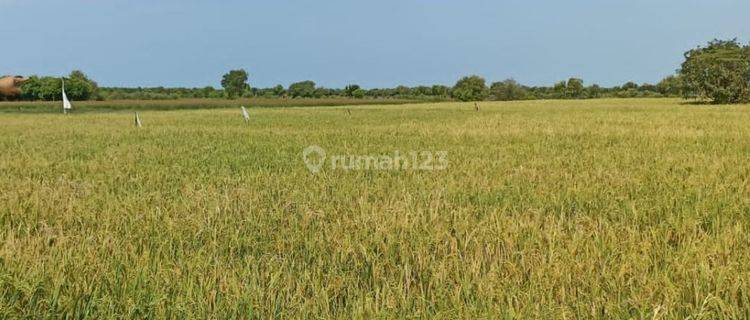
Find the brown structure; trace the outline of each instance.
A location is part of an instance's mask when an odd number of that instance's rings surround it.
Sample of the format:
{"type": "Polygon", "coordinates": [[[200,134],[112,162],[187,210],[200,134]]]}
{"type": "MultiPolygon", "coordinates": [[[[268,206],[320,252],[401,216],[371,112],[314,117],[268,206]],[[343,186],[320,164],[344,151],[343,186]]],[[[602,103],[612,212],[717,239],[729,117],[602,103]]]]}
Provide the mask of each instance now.
{"type": "Polygon", "coordinates": [[[0,100],[13,100],[17,98],[22,94],[20,88],[22,84],[28,80],[28,79],[21,76],[5,76],[0,79],[0,100]]]}

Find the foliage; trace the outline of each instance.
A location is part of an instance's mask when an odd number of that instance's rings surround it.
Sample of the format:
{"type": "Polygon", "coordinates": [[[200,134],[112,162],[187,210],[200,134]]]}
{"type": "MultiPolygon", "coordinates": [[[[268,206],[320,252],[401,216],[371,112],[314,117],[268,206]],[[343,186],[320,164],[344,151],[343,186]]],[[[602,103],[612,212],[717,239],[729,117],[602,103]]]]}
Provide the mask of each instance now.
{"type": "Polygon", "coordinates": [[[307,81],[303,81],[291,84],[289,87],[288,92],[289,95],[294,98],[311,98],[315,96],[315,92],[316,88],[315,86],[315,82],[308,80],[307,81]]]}
{"type": "Polygon", "coordinates": [[[695,97],[711,100],[716,103],[737,103],[750,101],[750,46],[742,46],[735,39],[726,41],[722,40],[713,40],[705,47],[698,47],[685,53],[685,60],[680,71],[683,87],[683,94],[686,98],[695,97]]]}
{"type": "Polygon", "coordinates": [[[212,87],[208,86],[201,88],[166,88],[162,87],[146,88],[101,88],[100,93],[105,100],[171,100],[182,99],[205,98],[215,99],[226,97],[223,90],[218,90],[212,87]]]}
{"type": "Polygon", "coordinates": [[[232,98],[241,97],[244,93],[250,87],[247,82],[249,77],[247,72],[243,69],[237,70],[232,70],[228,73],[224,75],[222,79],[221,84],[228,98],[232,98]]]}
{"type": "MultiPolygon", "coordinates": [[[[479,76],[461,78],[459,90],[443,85],[421,86],[412,87],[400,86],[393,88],[363,88],[358,85],[350,85],[343,88],[330,88],[316,87],[313,81],[294,82],[287,90],[281,84],[268,88],[245,88],[240,95],[238,89],[231,96],[237,98],[265,98],[269,99],[290,97],[297,98],[332,99],[340,98],[439,101],[454,99],[485,100],[568,99],[603,98],[610,97],[649,97],[676,96],[681,83],[679,77],[668,77],[657,85],[629,82],[621,87],[602,87],[598,85],[585,86],[582,79],[572,78],[566,81],[561,81],[550,87],[539,86],[535,87],[525,86],[514,81],[507,80],[493,83],[489,89],[484,89],[479,76]],[[468,89],[475,84],[476,90],[468,89]]],[[[163,87],[143,88],[130,88],[112,87],[96,88],[96,84],[91,82],[95,92],[87,99],[108,100],[170,100],[203,98],[214,99],[229,97],[225,89],[216,89],[210,86],[198,88],[167,88],[163,87]]],[[[59,100],[60,92],[58,79],[44,77],[33,77],[22,97],[25,100],[59,100]]],[[[87,94],[79,94],[72,88],[76,100],[84,100],[87,94]]]]}
{"type": "Polygon", "coordinates": [[[69,76],[65,81],[65,85],[66,93],[69,98],[80,101],[91,100],[97,92],[98,88],[97,83],[91,80],[81,71],[75,70],[69,76]]]}
{"type": "Polygon", "coordinates": [[[359,85],[353,84],[351,85],[349,85],[344,88],[344,93],[348,96],[353,96],[355,91],[360,90],[361,90],[361,87],[359,85]]]}
{"type": "Polygon", "coordinates": [[[637,90],[639,87],[637,83],[630,81],[623,85],[621,89],[624,91],[631,90],[637,90]]]}
{"type": "Polygon", "coordinates": [[[677,97],[682,95],[682,88],[683,86],[681,77],[678,75],[670,75],[659,82],[656,86],[656,90],[664,96],[677,97]]]}
{"type": "MultiPolygon", "coordinates": [[[[334,98],[402,99],[432,101],[450,100],[454,95],[452,88],[442,85],[408,87],[404,86],[398,86],[394,88],[373,88],[369,89],[352,87],[346,88],[324,88],[311,86],[312,83],[298,83],[292,85],[291,92],[280,85],[268,88],[252,88],[244,93],[244,97],[280,98],[285,97],[329,99],[334,98]]],[[[659,91],[658,86],[645,84],[641,87],[634,83],[627,84],[624,89],[620,87],[605,88],[595,84],[572,90],[568,89],[568,81],[562,81],[554,87],[530,87],[516,83],[514,94],[522,94],[522,99],[573,99],[619,97],[656,97],[664,95],[659,91]]],[[[224,90],[210,87],[200,88],[158,88],[103,88],[99,89],[101,97],[106,100],[134,99],[141,100],[183,99],[204,98],[220,98],[225,96],[224,90]]],[[[497,92],[491,88],[485,91],[485,99],[496,100],[503,100],[507,98],[496,98],[497,92]]],[[[500,84],[496,84],[494,89],[498,89],[500,84]]],[[[574,82],[571,88],[577,87],[574,82]]],[[[520,99],[516,97],[510,100],[520,99]]]]}
{"type": "Polygon", "coordinates": [[[364,98],[366,93],[365,90],[361,89],[356,89],[351,93],[351,97],[358,99],[360,99],[364,98]]]}
{"type": "Polygon", "coordinates": [[[276,97],[281,97],[285,96],[286,92],[286,90],[282,85],[278,85],[274,87],[271,90],[272,95],[276,97]]]}
{"type": "MultiPolygon", "coordinates": [[[[62,99],[62,78],[31,76],[28,81],[23,84],[21,88],[22,92],[22,99],[29,100],[57,101],[62,99]]],[[[77,101],[89,100],[98,96],[98,85],[93,81],[88,78],[85,74],[80,71],[73,71],[65,80],[65,87],[66,93],[69,99],[77,101]]]]}
{"type": "Polygon", "coordinates": [[[431,96],[440,97],[449,97],[451,94],[451,88],[448,87],[443,85],[434,85],[431,87],[430,94],[431,96]]]}
{"type": "Polygon", "coordinates": [[[453,97],[461,101],[475,101],[484,100],[487,95],[487,89],[484,78],[474,75],[468,76],[461,79],[454,85],[452,93],[453,97]]]}
{"type": "Polygon", "coordinates": [[[585,90],[582,79],[574,78],[570,78],[567,83],[565,89],[565,97],[570,98],[576,99],[585,98],[585,90]]]}
{"type": "Polygon", "coordinates": [[[508,79],[501,82],[496,82],[492,84],[489,90],[490,94],[489,95],[491,100],[504,101],[519,100],[523,100],[528,98],[528,94],[525,88],[512,79],[508,79]]]}

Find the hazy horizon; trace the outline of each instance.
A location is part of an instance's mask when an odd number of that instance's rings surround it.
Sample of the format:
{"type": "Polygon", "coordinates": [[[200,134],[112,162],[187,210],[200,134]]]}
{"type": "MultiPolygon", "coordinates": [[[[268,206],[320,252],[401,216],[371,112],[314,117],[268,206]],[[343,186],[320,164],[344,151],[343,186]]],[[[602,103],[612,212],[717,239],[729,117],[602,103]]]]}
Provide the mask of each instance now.
{"type": "Polygon", "coordinates": [[[250,84],[255,87],[269,87],[309,79],[324,87],[342,87],[353,82],[367,88],[442,84],[451,85],[461,76],[475,74],[485,77],[489,82],[512,78],[526,85],[548,85],[572,77],[583,78],[586,84],[619,85],[628,81],[654,83],[678,69],[684,51],[716,38],[737,38],[747,43],[750,25],[744,21],[750,2],[723,0],[713,2],[668,0],[657,3],[642,0],[605,3],[594,1],[557,2],[553,1],[382,1],[375,4],[337,0],[322,4],[310,1],[289,1],[281,3],[229,0],[217,4],[209,1],[37,0],[0,0],[0,34],[8,43],[24,50],[0,60],[0,74],[62,75],[79,68],[103,86],[134,87],[219,87],[220,76],[231,69],[244,68],[250,73],[250,84]]]}

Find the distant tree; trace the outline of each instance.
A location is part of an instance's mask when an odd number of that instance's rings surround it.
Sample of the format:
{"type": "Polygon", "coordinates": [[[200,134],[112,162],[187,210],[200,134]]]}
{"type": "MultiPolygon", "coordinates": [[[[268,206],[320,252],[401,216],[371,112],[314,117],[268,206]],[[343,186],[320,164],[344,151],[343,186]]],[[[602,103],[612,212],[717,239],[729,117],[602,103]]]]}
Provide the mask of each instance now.
{"type": "Polygon", "coordinates": [[[361,89],[359,85],[355,84],[352,84],[345,87],[344,90],[345,95],[350,97],[353,96],[354,92],[361,89]]]}
{"type": "Polygon", "coordinates": [[[66,93],[70,99],[79,101],[88,100],[95,96],[97,92],[98,88],[97,83],[91,80],[82,72],[78,70],[74,70],[65,81],[65,85],[66,93]]]}
{"type": "Polygon", "coordinates": [[[592,84],[588,89],[589,97],[592,98],[597,98],[601,96],[603,90],[602,89],[598,84],[592,84]]]}
{"type": "Polygon", "coordinates": [[[358,90],[353,91],[351,95],[353,97],[357,99],[361,99],[364,98],[366,93],[365,90],[361,89],[356,89],[358,90]]]}
{"type": "Polygon", "coordinates": [[[203,98],[210,98],[214,92],[215,90],[214,88],[210,86],[206,86],[200,90],[200,96],[203,98]]]}
{"type": "Polygon", "coordinates": [[[415,95],[420,96],[430,96],[432,92],[432,91],[431,87],[425,86],[418,86],[412,89],[415,95]]]}
{"type": "Polygon", "coordinates": [[[450,88],[446,86],[442,85],[433,85],[431,88],[431,94],[432,96],[441,97],[446,97],[450,95],[450,88]]]}
{"type": "Polygon", "coordinates": [[[238,70],[232,70],[228,73],[224,75],[222,79],[221,84],[228,98],[234,98],[242,96],[247,89],[249,89],[248,80],[248,74],[243,68],[238,70]]]}
{"type": "Polygon", "coordinates": [[[716,103],[737,103],[750,101],[750,46],[742,46],[735,39],[727,41],[719,40],[713,40],[705,47],[698,47],[685,53],[685,60],[680,71],[682,82],[683,96],[709,99],[716,103]]]}
{"type": "Polygon", "coordinates": [[[289,86],[288,93],[291,97],[296,98],[310,98],[314,96],[315,92],[315,82],[307,80],[309,81],[305,81],[294,83],[289,86]]]}
{"type": "MultiPolygon", "coordinates": [[[[23,100],[37,100],[54,101],[61,100],[63,79],[58,77],[45,77],[31,76],[21,87],[23,100]]],[[[83,101],[98,98],[98,85],[87,77],[83,72],[77,70],[70,73],[68,77],[64,78],[66,94],[72,100],[83,101]]]]}
{"type": "Polygon", "coordinates": [[[286,91],[283,86],[279,84],[272,88],[273,94],[278,97],[281,97],[285,95],[286,93],[286,91]]]}
{"type": "Polygon", "coordinates": [[[564,81],[560,81],[555,84],[552,89],[555,98],[561,98],[565,97],[567,90],[567,83],[564,81]]]}
{"type": "Polygon", "coordinates": [[[652,84],[647,83],[643,83],[638,87],[638,91],[643,92],[649,92],[653,93],[658,92],[657,86],[652,84]]]}
{"type": "Polygon", "coordinates": [[[682,82],[680,76],[670,75],[659,82],[656,86],[656,90],[661,94],[665,96],[677,97],[681,95],[682,82]]]}
{"type": "Polygon", "coordinates": [[[334,89],[327,88],[321,87],[319,87],[314,89],[313,93],[313,97],[316,98],[320,98],[333,96],[340,95],[340,92],[334,89]]]}
{"type": "Polygon", "coordinates": [[[626,83],[621,87],[621,90],[628,90],[632,89],[636,90],[640,87],[639,86],[637,83],[630,81],[626,83]]]}
{"type": "Polygon", "coordinates": [[[37,76],[31,76],[21,87],[22,95],[22,99],[27,100],[47,100],[43,91],[44,79],[37,76]]]}
{"type": "Polygon", "coordinates": [[[567,82],[565,92],[566,97],[571,98],[583,98],[584,96],[585,90],[582,79],[574,78],[570,78],[567,82]]]}
{"type": "Polygon", "coordinates": [[[458,81],[453,88],[452,94],[454,98],[463,101],[477,101],[485,99],[487,93],[487,89],[484,78],[474,75],[462,78],[458,81]]]}
{"type": "Polygon", "coordinates": [[[411,94],[410,90],[408,87],[401,85],[399,86],[397,86],[394,91],[395,93],[395,95],[403,97],[408,96],[411,94]]]}
{"type": "Polygon", "coordinates": [[[509,79],[502,81],[493,83],[489,90],[491,100],[504,101],[521,100],[526,99],[528,95],[527,91],[524,87],[520,85],[513,79],[509,79]]]}

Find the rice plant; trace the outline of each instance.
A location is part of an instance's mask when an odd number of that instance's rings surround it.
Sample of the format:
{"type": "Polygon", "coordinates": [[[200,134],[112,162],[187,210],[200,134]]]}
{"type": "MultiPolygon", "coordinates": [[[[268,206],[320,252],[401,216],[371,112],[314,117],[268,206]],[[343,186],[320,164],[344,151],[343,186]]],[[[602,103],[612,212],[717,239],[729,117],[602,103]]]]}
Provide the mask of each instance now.
{"type": "Polygon", "coordinates": [[[481,113],[470,103],[284,108],[248,108],[252,122],[245,124],[235,105],[225,109],[165,111],[140,110],[145,126],[134,129],[132,111],[62,115],[57,113],[0,113],[0,318],[328,318],[681,319],[750,319],[750,125],[750,106],[694,106],[667,99],[577,101],[482,102],[481,113]],[[389,154],[395,151],[446,150],[450,165],[444,170],[337,170],[325,168],[313,175],[302,162],[302,151],[313,144],[332,154],[389,154]]]}

